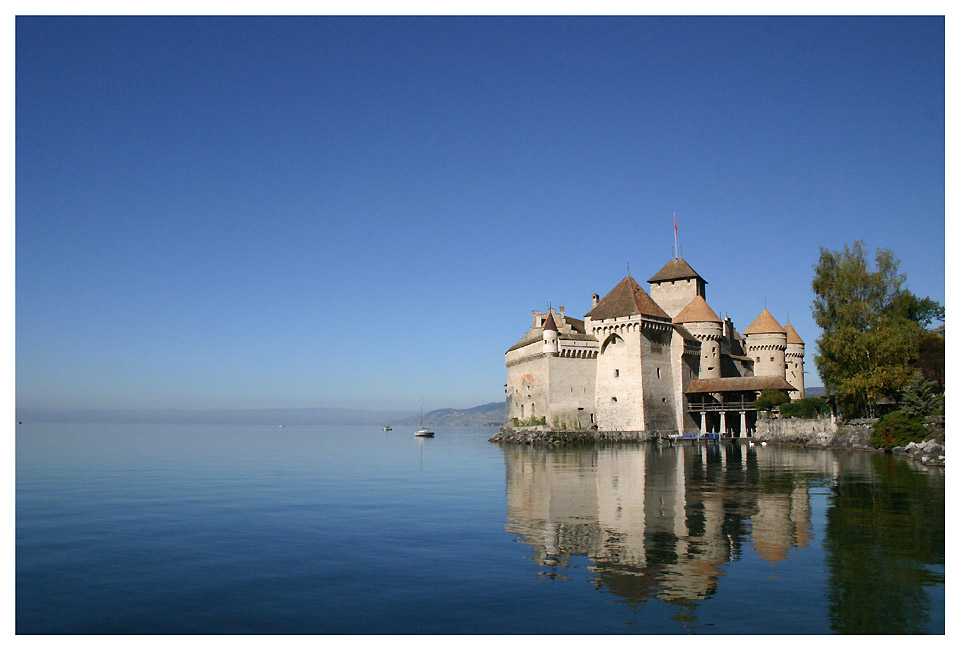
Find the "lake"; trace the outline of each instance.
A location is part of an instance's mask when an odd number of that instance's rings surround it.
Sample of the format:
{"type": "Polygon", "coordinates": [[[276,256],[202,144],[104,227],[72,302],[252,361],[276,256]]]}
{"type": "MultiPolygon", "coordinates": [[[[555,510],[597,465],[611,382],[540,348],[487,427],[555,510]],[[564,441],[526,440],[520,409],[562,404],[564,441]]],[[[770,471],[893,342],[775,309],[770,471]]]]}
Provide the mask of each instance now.
{"type": "Polygon", "coordinates": [[[16,428],[16,633],[24,634],[720,634],[944,633],[944,470],[928,469],[892,455],[723,444],[641,444],[547,449],[488,443],[495,428],[437,428],[436,439],[413,438],[414,427],[300,426],[65,424],[27,423],[16,428]]]}

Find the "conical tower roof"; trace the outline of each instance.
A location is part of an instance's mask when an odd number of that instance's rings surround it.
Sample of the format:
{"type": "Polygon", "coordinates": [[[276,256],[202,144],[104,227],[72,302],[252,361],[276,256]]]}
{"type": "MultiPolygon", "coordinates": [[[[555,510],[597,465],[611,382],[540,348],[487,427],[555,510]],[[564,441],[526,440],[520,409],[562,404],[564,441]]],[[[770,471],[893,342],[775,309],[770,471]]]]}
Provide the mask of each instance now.
{"type": "Polygon", "coordinates": [[[705,280],[695,272],[683,258],[679,257],[672,259],[652,277],[648,281],[648,283],[656,283],[666,281],[694,278],[701,280],[706,284],[705,280]]]}
{"type": "Polygon", "coordinates": [[[558,329],[552,313],[549,313],[547,318],[542,328],[546,331],[547,330],[558,331],[558,329]]]}
{"type": "Polygon", "coordinates": [[[703,296],[697,296],[673,319],[673,323],[708,322],[722,323],[722,321],[708,305],[703,296]]]}
{"type": "Polygon", "coordinates": [[[669,316],[662,309],[631,276],[627,276],[610,291],[587,315],[594,320],[599,320],[639,314],[657,317],[669,320],[669,316]]]}
{"type": "Polygon", "coordinates": [[[803,345],[804,342],[799,336],[791,324],[789,322],[783,327],[787,334],[787,344],[799,344],[803,345]]]}
{"type": "Polygon", "coordinates": [[[748,327],[744,330],[743,334],[746,335],[766,333],[785,333],[785,331],[767,309],[764,309],[748,327]]]}

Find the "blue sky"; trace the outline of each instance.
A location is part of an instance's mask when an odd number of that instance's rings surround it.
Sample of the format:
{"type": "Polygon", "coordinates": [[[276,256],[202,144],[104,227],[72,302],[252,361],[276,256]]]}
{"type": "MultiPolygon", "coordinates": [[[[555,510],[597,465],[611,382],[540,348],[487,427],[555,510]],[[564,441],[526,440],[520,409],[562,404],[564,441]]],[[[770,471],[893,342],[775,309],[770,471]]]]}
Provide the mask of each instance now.
{"type": "Polygon", "coordinates": [[[674,210],[684,258],[708,281],[707,302],[742,331],[766,305],[782,324],[789,318],[807,344],[807,385],[817,385],[810,282],[820,246],[836,249],[857,239],[895,251],[912,291],[944,302],[944,20],[940,18],[18,18],[16,38],[16,405],[25,408],[416,408],[466,407],[503,398],[503,354],[530,326],[530,310],[562,305],[577,317],[589,310],[591,293],[607,293],[627,272],[644,282],[672,256],[674,210]]]}

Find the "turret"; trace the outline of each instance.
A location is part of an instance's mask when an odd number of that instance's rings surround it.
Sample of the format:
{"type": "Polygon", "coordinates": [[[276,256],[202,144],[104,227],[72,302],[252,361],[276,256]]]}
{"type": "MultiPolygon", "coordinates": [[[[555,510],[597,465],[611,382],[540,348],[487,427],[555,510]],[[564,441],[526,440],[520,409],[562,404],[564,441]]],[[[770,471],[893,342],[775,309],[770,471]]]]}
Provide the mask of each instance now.
{"type": "Polygon", "coordinates": [[[671,260],[656,274],[647,281],[651,284],[650,297],[672,318],[676,317],[695,297],[700,296],[705,298],[705,286],[707,282],[697,274],[684,259],[679,257],[671,260]]]}
{"type": "Polygon", "coordinates": [[[786,366],[785,373],[785,378],[796,390],[790,393],[791,399],[802,399],[804,395],[804,342],[789,322],[784,326],[787,336],[786,341],[785,362],[786,366]]]}
{"type": "Polygon", "coordinates": [[[785,353],[787,345],[787,334],[768,310],[764,309],[743,333],[746,340],[747,353],[754,361],[754,376],[760,376],[785,377],[785,353]]]}
{"type": "Polygon", "coordinates": [[[551,309],[543,326],[543,352],[548,355],[555,356],[559,355],[558,329],[551,309]]]}
{"type": "Polygon", "coordinates": [[[682,325],[701,342],[700,367],[699,378],[721,378],[721,360],[720,356],[721,340],[724,334],[723,322],[708,305],[703,296],[697,296],[673,319],[674,323],[682,325]]]}

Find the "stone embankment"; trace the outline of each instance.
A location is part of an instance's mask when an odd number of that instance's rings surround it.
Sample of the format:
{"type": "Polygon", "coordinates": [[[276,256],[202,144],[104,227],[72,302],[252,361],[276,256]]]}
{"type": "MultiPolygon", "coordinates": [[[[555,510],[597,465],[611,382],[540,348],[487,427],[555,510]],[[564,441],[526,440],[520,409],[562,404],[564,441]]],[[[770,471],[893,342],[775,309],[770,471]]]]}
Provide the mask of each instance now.
{"type": "Polygon", "coordinates": [[[646,432],[615,432],[591,430],[580,430],[560,431],[550,430],[547,426],[523,428],[504,427],[490,439],[490,442],[524,444],[562,445],[573,444],[588,444],[597,442],[640,441],[648,440],[649,436],[646,432]]]}
{"type": "MultiPolygon", "coordinates": [[[[758,421],[755,435],[755,439],[784,444],[791,444],[814,448],[836,448],[875,451],[883,451],[871,446],[870,441],[874,420],[855,420],[840,424],[828,419],[771,419],[763,418],[758,421]]],[[[911,443],[905,447],[893,448],[892,453],[909,456],[928,465],[943,465],[945,460],[944,424],[935,422],[926,422],[930,434],[927,440],[921,443],[911,443]]]]}
{"type": "MultiPolygon", "coordinates": [[[[762,419],[758,420],[754,440],[813,448],[848,449],[881,452],[870,444],[873,420],[854,420],[839,424],[830,419],[762,419]]],[[[588,430],[572,430],[556,431],[545,425],[534,427],[503,427],[491,438],[489,442],[537,445],[555,445],[588,444],[599,442],[638,442],[653,439],[657,433],[630,431],[619,432],[588,430]]],[[[905,447],[894,448],[892,453],[908,456],[927,465],[944,465],[945,457],[944,427],[942,422],[927,421],[926,425],[931,434],[923,443],[911,443],[905,447]]]]}
{"type": "Polygon", "coordinates": [[[897,454],[908,456],[928,465],[944,465],[945,457],[945,448],[935,439],[930,439],[920,443],[911,442],[905,447],[895,447],[892,451],[897,454]]]}

